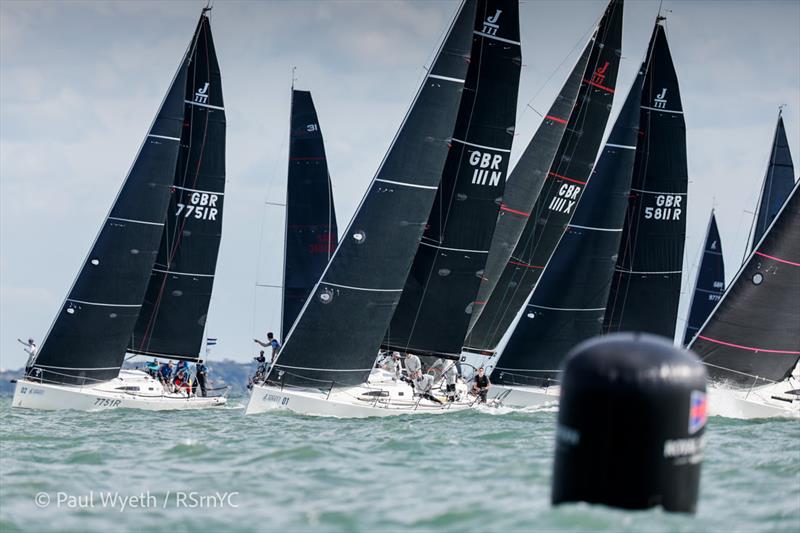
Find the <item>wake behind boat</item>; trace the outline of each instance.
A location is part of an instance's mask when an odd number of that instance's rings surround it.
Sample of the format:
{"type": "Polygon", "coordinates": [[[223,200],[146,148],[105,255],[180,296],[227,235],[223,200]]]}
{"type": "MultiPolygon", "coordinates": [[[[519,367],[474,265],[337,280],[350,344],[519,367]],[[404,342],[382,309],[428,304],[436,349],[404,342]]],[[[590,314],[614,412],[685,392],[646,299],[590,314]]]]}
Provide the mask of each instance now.
{"type": "Polygon", "coordinates": [[[199,378],[201,395],[195,395],[186,365],[179,381],[170,376],[160,379],[140,371],[121,370],[126,352],[198,362],[212,286],[221,231],[224,172],[225,119],[219,72],[207,12],[204,8],[189,47],[133,165],[85,261],[38,354],[27,364],[25,377],[17,381],[12,406],[47,410],[62,409],[95,410],[126,407],[152,410],[204,408],[226,404],[225,394],[206,396],[205,379],[199,378]]]}

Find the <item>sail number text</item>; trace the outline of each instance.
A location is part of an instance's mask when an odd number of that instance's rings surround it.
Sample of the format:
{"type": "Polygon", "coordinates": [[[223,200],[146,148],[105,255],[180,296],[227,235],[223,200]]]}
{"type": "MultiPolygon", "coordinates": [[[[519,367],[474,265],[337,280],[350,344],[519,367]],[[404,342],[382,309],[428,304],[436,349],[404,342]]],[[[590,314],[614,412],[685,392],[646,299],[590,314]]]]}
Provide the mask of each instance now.
{"type": "Polygon", "coordinates": [[[681,204],[682,200],[682,195],[667,195],[661,194],[656,196],[656,206],[645,207],[644,219],[649,219],[670,221],[679,220],[682,212],[681,204]]]}
{"type": "Polygon", "coordinates": [[[190,196],[190,204],[177,203],[178,210],[175,214],[176,217],[184,216],[186,218],[192,216],[196,219],[207,220],[215,220],[219,211],[217,207],[218,195],[216,194],[193,192],[190,196]]]}

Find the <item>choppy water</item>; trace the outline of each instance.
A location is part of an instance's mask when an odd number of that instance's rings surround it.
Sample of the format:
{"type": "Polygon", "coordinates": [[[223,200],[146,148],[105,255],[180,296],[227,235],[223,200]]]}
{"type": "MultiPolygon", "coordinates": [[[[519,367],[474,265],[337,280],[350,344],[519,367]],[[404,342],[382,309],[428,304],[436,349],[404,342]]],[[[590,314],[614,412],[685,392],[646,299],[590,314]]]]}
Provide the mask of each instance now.
{"type": "Polygon", "coordinates": [[[85,530],[231,531],[257,529],[303,531],[483,531],[532,530],[721,531],[800,531],[800,422],[787,420],[741,421],[713,418],[709,421],[706,459],[703,468],[699,512],[695,517],[667,514],[661,511],[627,512],[582,504],[550,508],[549,495],[555,412],[465,412],[448,415],[356,420],[304,417],[286,413],[244,417],[241,410],[231,408],[197,413],[152,413],[122,410],[96,413],[13,411],[7,398],[0,402],[0,531],[85,530]],[[141,496],[140,508],[109,507],[108,496],[141,496]],[[211,499],[218,492],[223,501],[211,499]]]}

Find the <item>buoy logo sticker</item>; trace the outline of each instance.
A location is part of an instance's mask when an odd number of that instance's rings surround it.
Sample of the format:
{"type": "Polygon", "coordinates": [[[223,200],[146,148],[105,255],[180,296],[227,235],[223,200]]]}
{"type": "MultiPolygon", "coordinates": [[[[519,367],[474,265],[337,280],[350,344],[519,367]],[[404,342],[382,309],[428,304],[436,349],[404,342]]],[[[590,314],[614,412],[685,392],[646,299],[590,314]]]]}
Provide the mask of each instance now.
{"type": "Polygon", "coordinates": [[[697,433],[701,429],[705,426],[707,419],[707,398],[706,393],[696,390],[691,392],[688,430],[690,435],[697,433]]]}

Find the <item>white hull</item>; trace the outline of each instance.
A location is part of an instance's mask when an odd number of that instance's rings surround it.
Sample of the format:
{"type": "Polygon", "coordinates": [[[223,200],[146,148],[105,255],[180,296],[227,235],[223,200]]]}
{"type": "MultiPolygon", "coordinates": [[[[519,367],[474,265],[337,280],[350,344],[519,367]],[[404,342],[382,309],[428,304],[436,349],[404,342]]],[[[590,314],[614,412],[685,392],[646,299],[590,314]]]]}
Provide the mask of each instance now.
{"type": "Polygon", "coordinates": [[[150,410],[177,410],[200,409],[224,405],[227,401],[224,396],[207,397],[189,396],[182,392],[174,393],[166,391],[161,383],[140,371],[129,371],[123,370],[117,378],[89,386],[73,386],[44,383],[23,379],[17,381],[11,407],[48,410],[72,409],[82,411],[96,411],[123,408],[150,410]],[[119,390],[123,386],[128,390],[119,390]]]}
{"type": "MultiPolygon", "coordinates": [[[[261,385],[253,385],[245,411],[245,415],[260,413],[272,410],[287,410],[300,414],[338,417],[343,418],[359,418],[393,416],[408,414],[439,414],[467,409],[473,406],[473,397],[466,401],[447,402],[440,404],[430,400],[414,397],[411,387],[403,381],[379,380],[375,383],[369,383],[351,387],[329,390],[261,385]]],[[[442,398],[438,391],[434,391],[437,397],[442,398]]]]}
{"type": "Polygon", "coordinates": [[[727,388],[723,385],[708,383],[708,415],[742,419],[770,418],[775,417],[800,418],[800,396],[786,394],[787,390],[799,388],[785,381],[779,383],[746,389],[737,389],[727,388]]]}
{"type": "Polygon", "coordinates": [[[492,384],[488,397],[501,405],[508,407],[524,408],[529,407],[536,407],[548,405],[556,405],[559,399],[560,391],[560,387],[554,386],[546,388],[529,386],[507,386],[492,384]]]}

